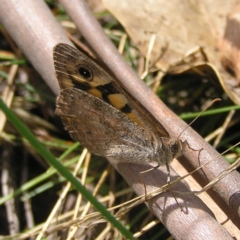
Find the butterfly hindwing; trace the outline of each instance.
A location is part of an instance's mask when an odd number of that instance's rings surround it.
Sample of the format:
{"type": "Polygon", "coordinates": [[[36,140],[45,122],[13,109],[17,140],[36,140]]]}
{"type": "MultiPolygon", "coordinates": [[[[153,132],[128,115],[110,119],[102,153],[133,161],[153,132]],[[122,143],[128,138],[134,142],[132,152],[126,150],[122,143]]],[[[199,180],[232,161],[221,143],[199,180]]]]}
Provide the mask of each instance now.
{"type": "Polygon", "coordinates": [[[145,159],[149,161],[148,157],[153,150],[153,139],[150,133],[136,124],[118,110],[97,98],[80,90],[68,88],[61,91],[61,93],[57,101],[57,108],[56,113],[61,116],[62,119],[66,128],[69,132],[72,138],[80,142],[92,152],[98,155],[105,156],[115,156],[115,158],[127,161],[136,161],[145,159]]]}

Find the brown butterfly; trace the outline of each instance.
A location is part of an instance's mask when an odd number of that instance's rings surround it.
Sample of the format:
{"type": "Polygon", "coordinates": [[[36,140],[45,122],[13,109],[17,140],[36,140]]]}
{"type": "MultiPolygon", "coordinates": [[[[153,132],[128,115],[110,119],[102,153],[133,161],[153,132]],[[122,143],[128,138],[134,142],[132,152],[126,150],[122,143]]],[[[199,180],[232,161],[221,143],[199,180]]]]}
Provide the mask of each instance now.
{"type": "Polygon", "coordinates": [[[168,133],[149,111],[142,106],[135,98],[133,98],[123,86],[109,75],[96,63],[81,52],[66,44],[60,43],[54,47],[53,55],[54,59],[54,64],[61,91],[57,99],[57,105],[56,114],[61,116],[63,123],[73,139],[79,142],[93,153],[105,157],[111,157],[117,160],[122,161],[142,163],[151,162],[157,162],[158,166],[167,164],[174,158],[181,155],[188,142],[170,138],[168,133]]]}

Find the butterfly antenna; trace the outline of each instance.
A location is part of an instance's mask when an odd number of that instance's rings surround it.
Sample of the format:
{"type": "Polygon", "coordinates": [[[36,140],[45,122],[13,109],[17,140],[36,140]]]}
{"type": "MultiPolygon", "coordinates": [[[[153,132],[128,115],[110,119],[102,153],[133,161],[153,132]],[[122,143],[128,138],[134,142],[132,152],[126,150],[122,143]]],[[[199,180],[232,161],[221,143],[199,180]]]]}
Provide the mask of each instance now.
{"type": "Polygon", "coordinates": [[[199,114],[196,118],[192,120],[190,124],[188,125],[187,126],[181,133],[178,137],[178,140],[183,133],[184,132],[188,129],[186,128],[189,128],[202,114],[204,112],[209,108],[216,102],[221,101],[221,99],[219,98],[217,98],[213,100],[199,113],[199,114]]]}

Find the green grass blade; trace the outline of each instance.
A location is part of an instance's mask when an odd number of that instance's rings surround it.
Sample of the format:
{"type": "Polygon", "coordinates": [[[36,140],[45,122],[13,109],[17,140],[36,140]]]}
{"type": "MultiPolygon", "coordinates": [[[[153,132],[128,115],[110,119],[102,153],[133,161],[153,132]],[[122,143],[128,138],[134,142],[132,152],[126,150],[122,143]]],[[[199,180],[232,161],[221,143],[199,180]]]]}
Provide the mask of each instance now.
{"type": "Polygon", "coordinates": [[[5,114],[8,120],[12,123],[22,136],[26,138],[29,142],[42,157],[50,164],[65,178],[80,192],[81,192],[86,199],[91,202],[96,209],[115,227],[128,239],[134,239],[131,233],[118,221],[116,219],[109,211],[107,211],[105,207],[100,203],[93,196],[66,168],[58,161],[55,158],[35,137],[31,132],[18,118],[5,104],[0,97],[0,108],[5,114]]]}

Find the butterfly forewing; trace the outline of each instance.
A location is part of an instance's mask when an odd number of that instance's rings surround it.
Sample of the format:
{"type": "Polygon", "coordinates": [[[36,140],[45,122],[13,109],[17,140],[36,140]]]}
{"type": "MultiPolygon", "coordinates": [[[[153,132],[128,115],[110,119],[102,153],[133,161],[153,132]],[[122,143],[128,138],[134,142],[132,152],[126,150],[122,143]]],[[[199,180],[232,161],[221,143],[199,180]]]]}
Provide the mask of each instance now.
{"type": "Polygon", "coordinates": [[[57,77],[61,89],[70,88],[75,88],[80,89],[99,98],[108,103],[119,110],[126,115],[132,120],[141,126],[147,129],[153,133],[162,137],[169,137],[169,135],[162,125],[157,121],[153,115],[149,112],[135,99],[113,78],[104,70],[93,61],[81,52],[74,48],[66,44],[58,44],[54,49],[54,63],[57,77]],[[78,71],[80,67],[86,67],[92,74],[92,78],[89,82],[82,78],[78,71]],[[118,101],[114,100],[116,99],[121,99],[118,101]]]}

